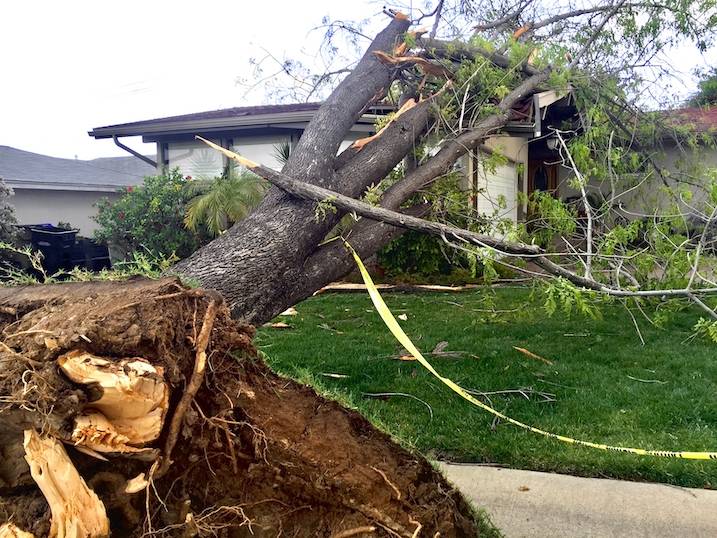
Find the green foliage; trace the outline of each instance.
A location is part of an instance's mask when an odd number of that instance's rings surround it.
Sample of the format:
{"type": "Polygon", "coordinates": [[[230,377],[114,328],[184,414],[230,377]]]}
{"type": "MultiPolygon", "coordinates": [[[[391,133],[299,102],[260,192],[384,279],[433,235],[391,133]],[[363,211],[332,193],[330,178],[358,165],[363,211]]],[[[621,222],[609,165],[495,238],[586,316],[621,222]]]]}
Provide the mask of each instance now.
{"type": "Polygon", "coordinates": [[[55,281],[55,275],[48,275],[42,265],[43,256],[41,252],[32,250],[29,246],[21,247],[17,247],[8,242],[2,241],[0,244],[0,253],[5,260],[0,261],[0,285],[8,286],[11,285],[27,285],[41,283],[50,283],[55,281]],[[21,260],[22,267],[27,267],[28,270],[18,268],[18,261],[21,260]]]}
{"type": "Polygon", "coordinates": [[[333,197],[329,197],[316,203],[314,210],[314,219],[316,223],[320,223],[324,221],[329,214],[336,214],[337,210],[336,206],[332,203],[333,197]]]}
{"type": "Polygon", "coordinates": [[[708,337],[717,344],[717,320],[709,320],[705,318],[700,318],[695,325],[694,328],[696,334],[708,337]]]}
{"type": "Polygon", "coordinates": [[[278,143],[273,146],[273,155],[275,159],[283,165],[287,162],[290,156],[292,148],[291,147],[291,143],[287,141],[282,142],[278,143]]]}
{"type": "Polygon", "coordinates": [[[145,250],[157,256],[164,257],[175,255],[181,258],[186,257],[199,247],[206,238],[199,232],[190,231],[183,225],[187,204],[194,194],[187,187],[192,179],[184,177],[177,168],[163,175],[145,177],[141,186],[127,188],[121,191],[121,196],[116,202],[105,198],[97,203],[98,213],[95,219],[100,227],[94,232],[97,240],[115,244],[126,252],[145,250]]]}
{"type": "Polygon", "coordinates": [[[108,281],[122,281],[134,276],[141,276],[154,279],[158,278],[179,259],[174,255],[168,257],[155,255],[150,252],[135,251],[127,261],[116,262],[111,269],[104,268],[97,273],[84,268],[77,267],[67,271],[62,270],[48,275],[42,265],[43,254],[38,251],[34,251],[29,247],[16,247],[8,243],[0,242],[0,250],[18,255],[26,260],[27,269],[22,269],[10,264],[0,264],[0,285],[5,286],[31,285],[38,284],[50,284],[60,282],[108,281]]]}
{"type": "Polygon", "coordinates": [[[200,235],[205,228],[213,238],[221,234],[236,222],[246,217],[261,201],[268,187],[266,182],[257,176],[248,172],[242,173],[232,173],[227,177],[221,177],[206,181],[200,180],[192,182],[191,190],[200,194],[190,200],[186,208],[186,214],[184,220],[185,225],[192,231],[200,235]]]}
{"type": "Polygon", "coordinates": [[[112,269],[103,269],[98,272],[94,272],[81,268],[76,268],[64,274],[63,280],[68,281],[121,281],[136,276],[140,276],[152,279],[160,278],[164,272],[180,259],[173,255],[167,256],[155,255],[150,252],[135,251],[128,260],[114,263],[112,269]]]}
{"type": "MultiPolygon", "coordinates": [[[[601,319],[601,312],[596,301],[598,297],[596,293],[583,289],[577,288],[573,284],[562,278],[558,278],[553,280],[545,282],[543,290],[544,300],[543,306],[546,312],[549,316],[553,316],[560,309],[565,316],[569,317],[574,313],[593,319],[601,319]]],[[[602,298],[603,301],[608,301],[609,299],[602,298]]]]}
{"type": "Polygon", "coordinates": [[[700,75],[700,79],[697,92],[689,99],[688,104],[695,107],[704,106],[710,106],[717,105],[717,67],[712,67],[697,73],[700,75]]]}
{"type": "Polygon", "coordinates": [[[558,236],[570,237],[577,229],[577,212],[575,207],[568,206],[565,202],[554,197],[550,193],[535,191],[529,198],[528,208],[530,217],[530,231],[526,242],[537,244],[546,247],[558,236]]]}
{"type": "Polygon", "coordinates": [[[458,256],[452,249],[448,249],[439,238],[424,233],[413,231],[408,231],[392,241],[378,252],[377,256],[380,266],[385,269],[389,276],[394,276],[402,274],[412,274],[427,276],[442,274],[447,275],[454,269],[458,256]]]}
{"type": "Polygon", "coordinates": [[[13,190],[7,186],[4,180],[0,177],[0,241],[5,242],[13,242],[16,238],[16,233],[15,224],[17,224],[14,207],[10,204],[9,199],[13,194],[13,190]]]}

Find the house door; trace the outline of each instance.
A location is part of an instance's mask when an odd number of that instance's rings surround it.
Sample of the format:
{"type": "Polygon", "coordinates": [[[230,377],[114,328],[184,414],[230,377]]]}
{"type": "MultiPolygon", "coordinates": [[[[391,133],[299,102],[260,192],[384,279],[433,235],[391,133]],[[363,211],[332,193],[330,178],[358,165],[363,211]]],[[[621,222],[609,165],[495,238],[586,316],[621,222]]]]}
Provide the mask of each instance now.
{"type": "Polygon", "coordinates": [[[528,193],[529,195],[536,191],[548,192],[557,197],[557,186],[558,164],[548,164],[541,160],[530,160],[528,168],[528,193]]]}

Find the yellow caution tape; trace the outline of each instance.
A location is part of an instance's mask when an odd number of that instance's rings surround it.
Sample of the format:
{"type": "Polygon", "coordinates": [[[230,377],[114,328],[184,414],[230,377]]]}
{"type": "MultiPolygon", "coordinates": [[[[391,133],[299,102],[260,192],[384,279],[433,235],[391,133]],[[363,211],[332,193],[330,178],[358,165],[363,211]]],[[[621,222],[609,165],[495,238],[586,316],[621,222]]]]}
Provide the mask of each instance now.
{"type": "Polygon", "coordinates": [[[440,375],[435,369],[424,357],[402,329],[383,300],[360,258],[348,242],[344,243],[353,256],[357,264],[372,301],[383,321],[394,336],[408,352],[412,354],[422,366],[443,383],[460,396],[474,405],[503,420],[526,430],[567,443],[603,450],[635,454],[637,455],[698,460],[717,460],[717,452],[665,451],[613,446],[576,439],[548,432],[513,419],[476,399],[453,381],[440,375]]]}

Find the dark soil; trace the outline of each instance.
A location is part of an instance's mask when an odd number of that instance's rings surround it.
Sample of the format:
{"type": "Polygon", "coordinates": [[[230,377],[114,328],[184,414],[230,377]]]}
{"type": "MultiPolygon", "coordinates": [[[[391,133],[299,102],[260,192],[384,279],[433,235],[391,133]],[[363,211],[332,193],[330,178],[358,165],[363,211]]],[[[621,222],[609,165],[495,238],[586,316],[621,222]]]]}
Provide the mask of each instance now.
{"type": "MultiPolygon", "coordinates": [[[[252,344],[253,328],[230,319],[228,308],[222,306],[215,322],[208,351],[208,367],[204,383],[185,418],[168,473],[154,482],[155,488],[132,495],[121,493],[126,479],[149,470],[150,462],[117,457],[106,463],[67,447],[80,473],[102,499],[110,517],[113,536],[330,536],[361,527],[375,527],[375,532],[356,536],[448,537],[478,535],[472,512],[464,500],[424,458],[399,446],[359,414],[318,396],[312,389],[276,375],[257,357],[252,344]]],[[[73,349],[83,349],[108,358],[142,357],[163,368],[172,388],[170,418],[192,371],[195,358],[194,342],[211,296],[200,290],[187,290],[175,279],[137,280],[121,283],[81,283],[0,290],[0,327],[6,347],[0,349],[0,523],[9,520],[38,537],[48,534],[50,510],[32,480],[22,456],[22,430],[31,427],[66,439],[75,414],[99,395],[66,380],[54,364],[59,355],[73,349]]],[[[166,430],[155,446],[163,448],[166,430]]]]}

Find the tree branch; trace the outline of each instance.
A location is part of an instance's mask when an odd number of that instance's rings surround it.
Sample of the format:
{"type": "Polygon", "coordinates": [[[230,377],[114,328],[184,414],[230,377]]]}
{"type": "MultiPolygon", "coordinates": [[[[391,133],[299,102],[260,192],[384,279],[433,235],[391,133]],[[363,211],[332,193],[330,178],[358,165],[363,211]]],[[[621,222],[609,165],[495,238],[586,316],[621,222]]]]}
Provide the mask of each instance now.
{"type": "MultiPolygon", "coordinates": [[[[496,66],[507,69],[511,67],[511,62],[509,58],[502,54],[460,41],[446,41],[435,39],[420,39],[419,43],[426,53],[436,57],[447,58],[457,61],[465,59],[473,59],[479,56],[484,57],[496,66]]],[[[531,76],[539,73],[539,70],[527,63],[523,62],[518,68],[526,75],[531,76]]]]}
{"type": "Polygon", "coordinates": [[[640,297],[679,296],[689,298],[693,295],[717,293],[717,288],[677,289],[633,291],[612,288],[592,279],[583,277],[557,264],[548,258],[550,254],[545,252],[536,245],[513,242],[440,223],[433,222],[380,207],[374,206],[315,185],[296,180],[286,175],[254,162],[200,137],[196,137],[288,193],[302,199],[330,204],[345,211],[352,212],[372,220],[403,228],[427,233],[445,238],[449,236],[481,248],[489,248],[501,254],[528,258],[552,275],[564,278],[578,286],[610,295],[624,297],[640,297]]]}

